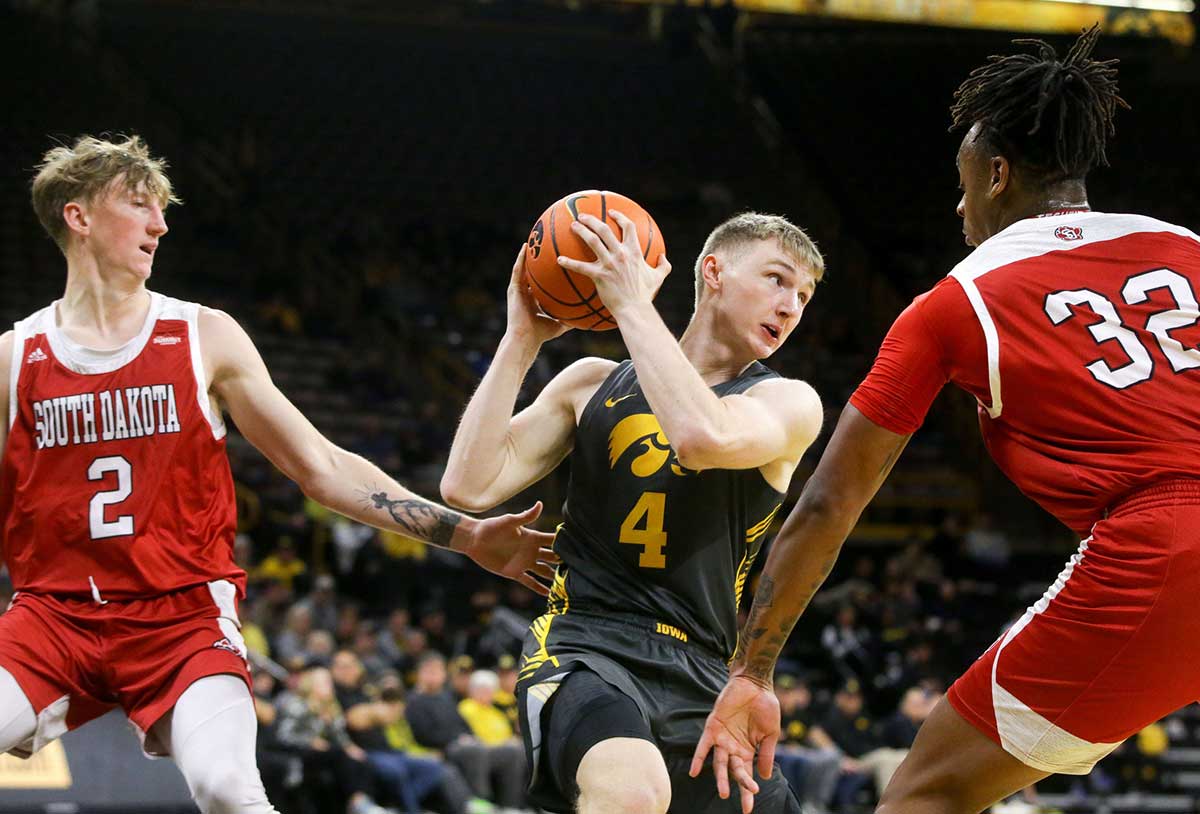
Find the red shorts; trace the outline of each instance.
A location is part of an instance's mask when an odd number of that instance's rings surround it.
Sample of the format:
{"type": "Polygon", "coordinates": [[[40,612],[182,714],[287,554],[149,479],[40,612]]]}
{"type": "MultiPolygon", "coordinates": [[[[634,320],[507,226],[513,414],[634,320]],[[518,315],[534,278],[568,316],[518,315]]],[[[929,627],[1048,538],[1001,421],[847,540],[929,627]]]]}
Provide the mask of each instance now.
{"type": "Polygon", "coordinates": [[[1131,494],[1095,525],[1049,590],[951,687],[947,699],[963,717],[1027,765],[1051,773],[1084,774],[1126,738],[1169,713],[1200,698],[1200,554],[1200,481],[1169,482],[1131,494]]]}
{"type": "Polygon", "coordinates": [[[120,706],[137,729],[148,754],[167,754],[170,745],[144,741],[151,726],[173,707],[186,688],[201,677],[227,673],[242,677],[251,687],[244,643],[238,629],[236,588],[229,581],[219,581],[149,599],[99,603],[93,600],[69,599],[19,592],[7,612],[0,616],[0,666],[11,673],[38,714],[35,735],[12,752],[27,757],[57,737],[120,706]]]}

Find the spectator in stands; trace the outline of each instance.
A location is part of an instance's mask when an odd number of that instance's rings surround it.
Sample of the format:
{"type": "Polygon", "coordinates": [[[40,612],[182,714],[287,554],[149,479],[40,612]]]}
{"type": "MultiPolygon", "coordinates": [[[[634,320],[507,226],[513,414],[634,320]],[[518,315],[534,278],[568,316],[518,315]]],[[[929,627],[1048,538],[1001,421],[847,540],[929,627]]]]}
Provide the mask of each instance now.
{"type": "Polygon", "coordinates": [[[387,728],[404,718],[403,694],[398,685],[387,692],[377,693],[366,685],[363,665],[352,651],[343,649],[335,653],[332,669],[337,699],[344,712],[351,739],[366,751],[368,761],[379,779],[401,803],[408,814],[420,814],[423,803],[431,803],[434,797],[447,814],[484,814],[492,809],[485,801],[474,799],[469,787],[459,771],[434,755],[421,756],[410,754],[393,746],[387,735],[387,728]]]}
{"type": "Polygon", "coordinates": [[[832,803],[841,772],[842,754],[826,742],[822,748],[814,744],[812,736],[816,713],[812,705],[812,694],[806,680],[792,675],[780,674],[775,677],[775,688],[781,711],[781,739],[776,751],[776,761],[799,801],[808,808],[810,814],[824,814],[832,803]]]}
{"type": "Polygon", "coordinates": [[[300,676],[295,691],[281,694],[276,701],[278,720],[276,734],[280,743],[296,751],[302,758],[306,786],[327,801],[320,811],[336,810],[327,807],[331,801],[344,802],[346,814],[388,814],[374,799],[375,781],[365,752],[350,739],[345,719],[335,694],[332,676],[327,668],[311,668],[300,676]]]}
{"type": "Polygon", "coordinates": [[[293,539],[286,535],[278,538],[276,545],[272,553],[262,560],[250,575],[254,579],[260,581],[274,581],[294,590],[296,580],[308,571],[306,563],[297,556],[293,539]]]}
{"type": "Polygon", "coordinates": [[[446,661],[440,653],[432,651],[422,656],[417,667],[417,683],[408,699],[406,717],[418,742],[424,746],[441,750],[449,760],[461,769],[476,795],[511,808],[519,808],[524,802],[525,774],[524,759],[516,760],[523,753],[504,747],[489,747],[474,736],[458,711],[456,702],[447,688],[446,661]],[[493,796],[493,777],[496,782],[493,796]]]}
{"type": "Polygon", "coordinates": [[[475,665],[472,657],[466,654],[454,657],[448,665],[449,685],[456,701],[461,701],[469,696],[469,683],[472,675],[475,671],[475,665]]]}
{"type": "Polygon", "coordinates": [[[499,687],[493,698],[493,704],[504,712],[515,732],[519,732],[519,717],[515,692],[518,676],[517,659],[508,653],[500,657],[497,663],[497,673],[499,681],[499,687]]]}
{"type": "Polygon", "coordinates": [[[871,638],[869,632],[858,624],[858,612],[853,605],[845,604],[838,609],[835,619],[825,626],[821,634],[821,644],[832,659],[835,668],[846,678],[853,676],[869,675],[871,664],[870,648],[871,638]]]}
{"type": "Polygon", "coordinates": [[[335,589],[336,585],[333,575],[324,573],[316,576],[313,582],[313,589],[308,595],[300,600],[297,605],[308,609],[311,619],[311,624],[314,629],[335,633],[339,625],[338,600],[335,589]]]}
{"type": "Polygon", "coordinates": [[[309,635],[312,631],[312,617],[309,609],[301,605],[292,605],[287,612],[284,629],[274,639],[273,651],[277,661],[290,668],[295,669],[303,665],[304,652],[309,635]]]}
{"type": "Polygon", "coordinates": [[[499,678],[495,672],[488,670],[476,670],[469,675],[467,694],[458,704],[458,712],[466,722],[475,736],[483,743],[490,746],[510,745],[516,748],[520,748],[513,729],[504,712],[495,705],[495,696],[499,689],[499,678]]]}
{"type": "Polygon", "coordinates": [[[845,757],[842,763],[843,776],[835,796],[835,804],[839,809],[853,805],[856,794],[875,780],[877,793],[883,789],[908,751],[886,747],[872,718],[864,707],[862,688],[857,680],[849,680],[835,693],[834,704],[821,720],[819,731],[813,733],[814,742],[825,748],[836,747],[845,757]]]}

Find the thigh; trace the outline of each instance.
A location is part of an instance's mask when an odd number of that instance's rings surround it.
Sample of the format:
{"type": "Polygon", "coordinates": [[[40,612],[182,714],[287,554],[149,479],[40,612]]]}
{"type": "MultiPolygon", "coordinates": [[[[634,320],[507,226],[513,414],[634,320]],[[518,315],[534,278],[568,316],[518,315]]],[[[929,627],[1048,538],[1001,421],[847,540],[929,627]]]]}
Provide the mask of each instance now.
{"type": "Polygon", "coordinates": [[[24,755],[30,754],[37,723],[37,717],[30,702],[17,682],[10,672],[0,666],[0,753],[11,751],[24,755]]]}
{"type": "Polygon", "coordinates": [[[30,594],[19,594],[8,611],[0,616],[0,666],[9,674],[36,717],[35,731],[11,749],[20,756],[27,757],[66,732],[106,713],[113,708],[116,699],[108,695],[100,675],[102,662],[100,638],[75,611],[87,611],[87,603],[64,603],[30,594]]]}
{"type": "MultiPolygon", "coordinates": [[[[641,710],[633,700],[589,669],[578,667],[562,681],[543,709],[539,722],[542,735],[540,755],[542,760],[531,786],[534,801],[550,810],[569,811],[579,792],[578,774],[584,758],[598,743],[618,739],[646,741],[661,764],[649,724],[641,710]]],[[[592,761],[599,771],[608,764],[592,761]]],[[[626,765],[638,768],[636,763],[627,760],[626,765]]]]}
{"type": "Polygon", "coordinates": [[[1116,516],[1098,524],[1049,589],[952,687],[947,698],[962,717],[1027,765],[1048,773],[1084,774],[1126,738],[1175,709],[1200,697],[1200,675],[1189,667],[1200,660],[1200,614],[1195,613],[1195,598],[1200,591],[1200,552],[1190,538],[1200,519],[1200,507],[1178,506],[1116,516]]]}
{"type": "Polygon", "coordinates": [[[960,715],[944,698],[935,708],[921,728],[908,755],[900,765],[883,793],[878,810],[880,814],[910,814],[914,812],[970,814],[984,810],[993,803],[1046,777],[1047,773],[1024,764],[960,715]]]}
{"type": "Polygon", "coordinates": [[[244,683],[248,691],[252,689],[244,644],[236,625],[236,612],[229,582],[219,582],[152,599],[133,602],[109,627],[108,657],[111,665],[111,682],[123,709],[144,739],[147,754],[164,755],[167,744],[159,739],[145,737],[156,723],[177,704],[183,694],[196,682],[209,676],[230,675],[244,683]]]}

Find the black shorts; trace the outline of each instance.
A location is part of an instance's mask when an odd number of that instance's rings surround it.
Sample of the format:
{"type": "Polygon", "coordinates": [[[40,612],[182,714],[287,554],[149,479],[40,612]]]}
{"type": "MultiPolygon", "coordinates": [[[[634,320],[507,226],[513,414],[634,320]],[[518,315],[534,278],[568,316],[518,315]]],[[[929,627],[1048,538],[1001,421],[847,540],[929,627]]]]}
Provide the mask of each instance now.
{"type": "MultiPolygon", "coordinates": [[[[727,680],[727,666],[719,656],[658,630],[676,630],[638,617],[596,616],[573,611],[559,616],[544,616],[535,621],[527,635],[517,691],[523,736],[531,772],[530,791],[532,802],[552,812],[571,812],[578,792],[574,776],[585,753],[598,742],[615,737],[634,737],[653,741],[663,755],[672,782],[671,812],[682,814],[740,814],[738,794],[721,801],[709,766],[695,780],[687,775],[691,758],[715,699],[727,680]]],[[[799,806],[776,766],[771,780],[761,781],[754,809],[762,814],[798,813],[799,806]]]]}

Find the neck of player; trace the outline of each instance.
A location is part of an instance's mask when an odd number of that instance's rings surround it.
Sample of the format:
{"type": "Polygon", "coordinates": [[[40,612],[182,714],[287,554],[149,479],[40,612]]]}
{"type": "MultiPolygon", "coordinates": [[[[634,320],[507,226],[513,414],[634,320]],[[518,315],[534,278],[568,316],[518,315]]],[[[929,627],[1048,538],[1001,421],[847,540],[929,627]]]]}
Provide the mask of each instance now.
{"type": "Polygon", "coordinates": [[[722,330],[718,324],[719,317],[715,309],[701,304],[680,340],[681,350],[709,387],[728,381],[736,377],[756,359],[747,348],[721,338],[734,336],[732,331],[722,330]]]}
{"type": "Polygon", "coordinates": [[[1078,179],[1071,179],[1023,191],[1015,197],[1007,222],[1000,227],[1002,229],[1020,220],[1066,210],[1085,210],[1090,208],[1085,183],[1078,179]]]}
{"type": "Polygon", "coordinates": [[[57,319],[59,329],[71,339],[87,347],[99,350],[120,347],[139,333],[144,325],[150,306],[151,300],[143,279],[128,273],[106,273],[92,256],[69,256],[67,284],[58,308],[57,319]]]}

